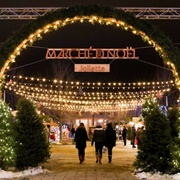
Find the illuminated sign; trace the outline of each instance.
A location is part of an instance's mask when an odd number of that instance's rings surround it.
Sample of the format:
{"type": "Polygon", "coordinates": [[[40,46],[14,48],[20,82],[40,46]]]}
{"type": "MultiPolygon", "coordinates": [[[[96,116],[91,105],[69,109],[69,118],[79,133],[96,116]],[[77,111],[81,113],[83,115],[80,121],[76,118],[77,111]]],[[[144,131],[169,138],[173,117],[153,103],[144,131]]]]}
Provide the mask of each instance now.
{"type": "Polygon", "coordinates": [[[138,59],[135,54],[135,49],[131,48],[133,47],[121,48],[112,48],[108,49],[98,48],[92,48],[92,46],[88,48],[48,48],[46,54],[46,59],[138,59]]]}
{"type": "Polygon", "coordinates": [[[108,64],[75,64],[74,67],[74,72],[102,72],[100,73],[105,72],[110,72],[110,65],[108,64]]]}

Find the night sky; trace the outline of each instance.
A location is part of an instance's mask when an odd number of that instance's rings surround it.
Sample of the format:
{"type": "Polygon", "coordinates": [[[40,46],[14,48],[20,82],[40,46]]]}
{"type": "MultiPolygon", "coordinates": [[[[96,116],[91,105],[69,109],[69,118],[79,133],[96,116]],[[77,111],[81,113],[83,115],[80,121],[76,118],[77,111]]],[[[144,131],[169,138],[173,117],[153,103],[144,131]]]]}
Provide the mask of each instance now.
{"type": "MultiPolygon", "coordinates": [[[[7,72],[12,75],[19,75],[41,77],[54,78],[53,68],[59,64],[63,67],[68,65],[71,69],[71,73],[67,75],[66,79],[82,81],[119,81],[126,82],[149,81],[162,81],[172,79],[170,71],[163,68],[164,66],[162,60],[152,47],[142,41],[140,37],[128,32],[110,26],[98,25],[94,25],[87,23],[80,24],[79,22],[74,24],[65,26],[57,31],[54,31],[45,35],[43,39],[34,43],[32,47],[27,48],[17,59],[17,63],[13,64],[10,68],[15,68],[15,70],[7,72]],[[138,56],[141,61],[135,60],[113,60],[115,61],[105,60],[104,62],[111,63],[111,73],[74,73],[74,64],[78,61],[62,60],[45,60],[46,48],[87,48],[91,46],[97,48],[126,48],[127,46],[131,46],[136,49],[136,56],[138,56]]],[[[132,0],[121,1],[115,0],[108,1],[104,0],[98,1],[91,0],[71,1],[64,0],[60,1],[56,0],[50,1],[43,1],[43,5],[41,0],[31,1],[26,2],[22,0],[11,2],[13,1],[7,0],[5,2],[1,2],[0,7],[62,7],[83,4],[96,4],[110,6],[133,7],[179,7],[179,0],[168,1],[161,3],[154,0],[144,2],[144,0],[140,0],[136,2],[132,0]]],[[[152,24],[158,26],[172,41],[175,46],[180,47],[180,29],[179,20],[151,20],[152,24]]],[[[28,20],[0,20],[1,33],[0,38],[0,42],[2,42],[15,33],[23,24],[28,22],[28,20]]],[[[97,63],[97,60],[89,60],[89,63],[97,63]]]]}
{"type": "Polygon", "coordinates": [[[168,0],[164,1],[152,0],[148,1],[142,0],[133,1],[135,0],[123,0],[125,1],[117,0],[110,0],[112,1],[106,0],[64,0],[41,0],[33,0],[29,1],[19,0],[14,1],[10,0],[5,0],[7,1],[2,1],[0,4],[1,7],[43,7],[55,7],[60,6],[58,7],[66,6],[70,6],[79,5],[84,4],[82,5],[94,4],[110,6],[132,7],[179,7],[180,5],[180,4],[179,0],[168,0]]]}

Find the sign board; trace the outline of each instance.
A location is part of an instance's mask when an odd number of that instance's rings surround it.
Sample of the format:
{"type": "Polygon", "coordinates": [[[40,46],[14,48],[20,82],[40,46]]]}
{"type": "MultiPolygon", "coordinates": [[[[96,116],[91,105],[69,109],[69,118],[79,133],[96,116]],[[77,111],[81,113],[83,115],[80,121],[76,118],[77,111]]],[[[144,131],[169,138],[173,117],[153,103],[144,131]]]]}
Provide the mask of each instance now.
{"type": "MultiPolygon", "coordinates": [[[[101,60],[114,59],[112,60],[119,59],[137,59],[140,57],[136,57],[135,51],[136,50],[131,47],[123,48],[92,48],[92,46],[88,47],[90,48],[48,48],[46,52],[46,59],[59,59],[82,60],[87,60],[92,59],[101,60]]],[[[108,64],[75,64],[74,67],[74,72],[110,72],[110,65],[108,64]]]]}
{"type": "Polygon", "coordinates": [[[102,72],[100,73],[105,72],[110,72],[110,65],[108,64],[75,64],[74,67],[74,71],[77,72],[102,72]]]}
{"type": "Polygon", "coordinates": [[[46,59],[138,59],[135,54],[135,49],[131,48],[133,47],[121,48],[111,48],[107,49],[101,48],[94,48],[91,47],[87,48],[48,48],[46,54],[46,59]]]}

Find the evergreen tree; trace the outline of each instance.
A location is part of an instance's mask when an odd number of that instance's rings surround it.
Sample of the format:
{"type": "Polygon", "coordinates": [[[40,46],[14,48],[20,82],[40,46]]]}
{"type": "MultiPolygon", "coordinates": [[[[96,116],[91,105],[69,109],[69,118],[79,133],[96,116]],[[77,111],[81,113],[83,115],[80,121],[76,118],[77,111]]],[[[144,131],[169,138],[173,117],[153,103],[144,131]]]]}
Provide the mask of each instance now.
{"type": "Polygon", "coordinates": [[[36,109],[35,105],[29,100],[25,99],[21,99],[18,101],[17,108],[17,115],[16,117],[17,119],[15,128],[17,133],[16,139],[17,143],[16,153],[17,153],[16,167],[20,170],[25,169],[29,167],[36,167],[41,164],[41,163],[46,162],[50,155],[49,146],[49,144],[46,133],[45,128],[41,119],[38,115],[36,109]]]}
{"type": "Polygon", "coordinates": [[[137,169],[141,169],[143,171],[150,172],[154,172],[159,171],[163,173],[168,173],[171,171],[172,167],[171,145],[171,137],[170,124],[168,119],[160,110],[158,104],[154,102],[151,100],[147,100],[143,106],[143,109],[142,114],[144,118],[145,130],[143,135],[142,144],[139,150],[138,150],[136,162],[135,160],[134,164],[137,169]]]}
{"type": "Polygon", "coordinates": [[[168,110],[168,118],[170,121],[171,134],[172,140],[172,147],[171,151],[173,162],[173,166],[172,173],[174,173],[179,172],[180,168],[180,118],[179,120],[180,116],[180,113],[178,107],[172,107],[172,108],[168,110]]]}
{"type": "Polygon", "coordinates": [[[15,147],[15,143],[14,136],[15,136],[13,128],[13,124],[14,124],[10,109],[9,108],[7,104],[5,104],[1,99],[0,102],[0,168],[5,170],[15,165],[15,161],[16,157],[14,149],[15,147]]]}

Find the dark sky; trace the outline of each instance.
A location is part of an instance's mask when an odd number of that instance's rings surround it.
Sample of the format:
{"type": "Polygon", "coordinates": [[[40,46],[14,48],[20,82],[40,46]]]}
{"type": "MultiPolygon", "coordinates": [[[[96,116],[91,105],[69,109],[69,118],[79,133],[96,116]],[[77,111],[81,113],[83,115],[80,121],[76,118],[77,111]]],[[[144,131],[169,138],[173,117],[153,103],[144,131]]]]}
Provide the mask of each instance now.
{"type": "MultiPolygon", "coordinates": [[[[136,49],[136,53],[142,61],[132,60],[114,60],[111,64],[111,73],[73,73],[74,79],[84,81],[122,81],[126,82],[143,81],[149,81],[156,80],[160,81],[167,80],[171,76],[170,72],[162,68],[158,68],[157,66],[163,66],[162,60],[152,47],[147,47],[148,45],[141,40],[141,38],[136,36],[129,32],[123,31],[110,26],[83,24],[76,23],[65,27],[45,35],[41,41],[37,41],[33,46],[24,51],[12,68],[29,65],[23,68],[20,68],[15,71],[9,72],[16,75],[21,74],[28,76],[32,74],[35,76],[46,76],[50,77],[53,76],[53,71],[52,64],[59,64],[58,60],[53,61],[49,60],[44,61],[30,65],[31,63],[43,60],[45,58],[46,48],[51,48],[55,47],[60,48],[71,47],[87,48],[91,46],[103,48],[124,48],[128,46],[131,46],[136,49]],[[151,63],[151,65],[146,63],[147,62],[151,63]]],[[[112,6],[131,7],[179,7],[180,1],[178,0],[160,2],[156,0],[147,1],[141,0],[137,1],[131,0],[122,1],[116,0],[101,0],[97,1],[93,0],[79,1],[69,0],[44,0],[42,4],[42,0],[31,1],[15,0],[17,1],[7,0],[5,2],[1,2],[0,7],[60,7],[77,5],[82,4],[95,4],[112,6]]],[[[152,23],[156,25],[172,40],[173,44],[177,46],[180,41],[180,20],[151,20],[152,23]]],[[[1,33],[0,38],[0,42],[3,42],[24,24],[28,22],[28,20],[0,20],[1,33]]],[[[61,61],[63,67],[64,63],[68,64],[73,71],[73,62],[69,60],[61,61]]]]}
{"type": "Polygon", "coordinates": [[[119,0],[42,0],[33,0],[29,1],[19,0],[14,1],[10,0],[4,0],[6,1],[1,1],[0,6],[1,7],[43,7],[53,7],[60,6],[58,7],[66,6],[70,6],[84,4],[84,5],[93,4],[103,5],[112,6],[131,7],[179,7],[180,5],[180,1],[178,0],[168,0],[164,1],[156,0],[148,0],[150,1],[144,0],[123,0],[125,1],[119,0]]]}

